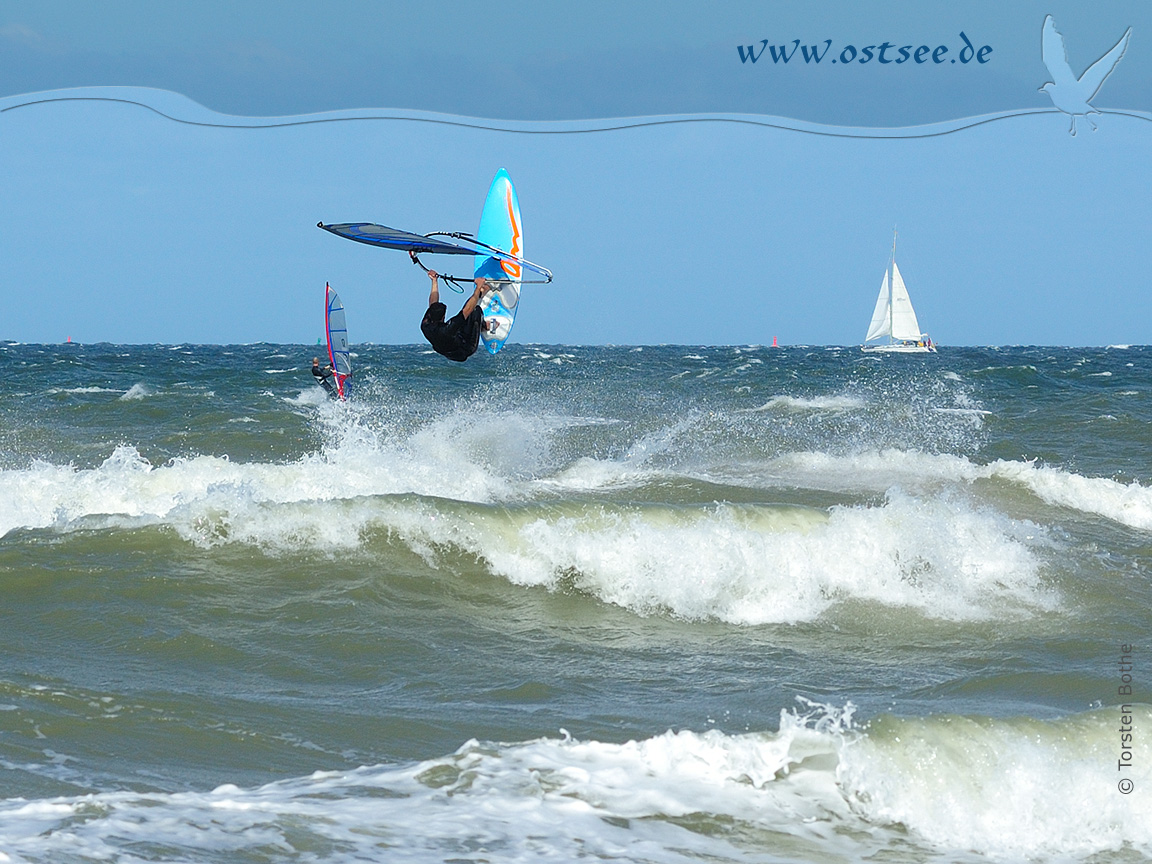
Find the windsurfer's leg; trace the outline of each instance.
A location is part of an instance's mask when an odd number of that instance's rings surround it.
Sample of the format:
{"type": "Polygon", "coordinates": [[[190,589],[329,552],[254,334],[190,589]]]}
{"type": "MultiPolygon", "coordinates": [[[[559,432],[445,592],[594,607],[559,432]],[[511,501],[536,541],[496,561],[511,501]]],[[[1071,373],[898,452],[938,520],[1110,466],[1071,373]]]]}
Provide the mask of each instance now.
{"type": "Polygon", "coordinates": [[[481,331],[486,325],[480,309],[474,306],[472,312],[461,321],[462,326],[458,332],[459,343],[467,356],[471,356],[477,349],[480,341],[481,331]]]}

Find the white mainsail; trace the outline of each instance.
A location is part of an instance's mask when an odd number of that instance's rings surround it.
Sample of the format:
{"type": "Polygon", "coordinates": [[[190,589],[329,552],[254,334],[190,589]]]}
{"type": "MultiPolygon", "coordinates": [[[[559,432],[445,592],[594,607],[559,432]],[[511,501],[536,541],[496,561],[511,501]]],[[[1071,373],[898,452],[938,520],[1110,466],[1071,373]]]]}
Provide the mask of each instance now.
{"type": "Polygon", "coordinates": [[[920,341],[923,337],[904,282],[894,259],[892,263],[891,296],[891,335],[894,340],[920,341]]]}

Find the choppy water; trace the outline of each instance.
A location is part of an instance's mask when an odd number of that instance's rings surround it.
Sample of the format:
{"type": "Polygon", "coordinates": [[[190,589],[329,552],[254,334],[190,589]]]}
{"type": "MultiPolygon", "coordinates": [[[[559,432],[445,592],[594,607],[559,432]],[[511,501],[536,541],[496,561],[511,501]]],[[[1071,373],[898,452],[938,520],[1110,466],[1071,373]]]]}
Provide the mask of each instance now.
{"type": "Polygon", "coordinates": [[[310,379],[311,346],[34,346],[0,345],[0,846],[0,862],[702,861],[1152,861],[1152,637],[1152,348],[943,348],[938,356],[874,358],[855,349],[513,346],[458,366],[415,346],[357,347],[355,400],[330,404],[310,379]]]}

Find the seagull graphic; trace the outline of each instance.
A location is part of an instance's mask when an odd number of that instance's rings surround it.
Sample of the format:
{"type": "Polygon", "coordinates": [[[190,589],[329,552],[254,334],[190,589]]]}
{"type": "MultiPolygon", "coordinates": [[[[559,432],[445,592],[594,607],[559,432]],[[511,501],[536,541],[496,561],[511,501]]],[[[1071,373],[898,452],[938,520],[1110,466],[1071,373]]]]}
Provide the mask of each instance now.
{"type": "Polygon", "coordinates": [[[1072,117],[1070,133],[1076,135],[1076,120],[1078,116],[1083,116],[1095,132],[1097,127],[1088,115],[1101,113],[1089,103],[1126,52],[1131,30],[1131,26],[1112,48],[1089,67],[1077,78],[1070,67],[1063,37],[1057,30],[1052,15],[1046,15],[1042,31],[1042,59],[1054,81],[1043,84],[1040,90],[1048,94],[1056,108],[1072,117]]]}

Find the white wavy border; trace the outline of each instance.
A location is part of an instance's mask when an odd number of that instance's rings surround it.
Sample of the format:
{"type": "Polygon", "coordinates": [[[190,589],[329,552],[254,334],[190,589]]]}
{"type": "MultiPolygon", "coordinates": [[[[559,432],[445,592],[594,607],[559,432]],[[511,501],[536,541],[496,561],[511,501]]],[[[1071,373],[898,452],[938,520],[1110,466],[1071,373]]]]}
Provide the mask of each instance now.
{"type": "MultiPolygon", "coordinates": [[[[62,102],[111,102],[138,106],[177,123],[215,128],[260,129],[355,121],[397,121],[452,126],[468,129],[535,135],[584,134],[693,123],[733,123],[831,137],[869,139],[910,139],[935,137],[1011,118],[1041,114],[1064,114],[1054,107],[1005,111],[910,127],[844,127],[827,125],[768,115],[725,113],[679,114],[581,120],[559,120],[535,121],[490,119],[409,109],[346,109],[302,115],[258,117],[221,114],[175,92],[151,88],[116,86],[100,86],[54,90],[0,98],[0,115],[15,110],[62,102]]],[[[1132,110],[1102,109],[1099,113],[1152,121],[1152,113],[1132,110]]]]}

